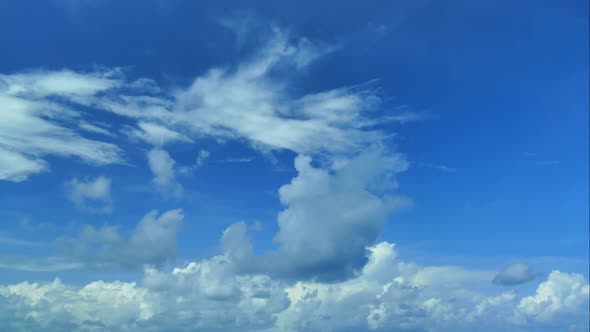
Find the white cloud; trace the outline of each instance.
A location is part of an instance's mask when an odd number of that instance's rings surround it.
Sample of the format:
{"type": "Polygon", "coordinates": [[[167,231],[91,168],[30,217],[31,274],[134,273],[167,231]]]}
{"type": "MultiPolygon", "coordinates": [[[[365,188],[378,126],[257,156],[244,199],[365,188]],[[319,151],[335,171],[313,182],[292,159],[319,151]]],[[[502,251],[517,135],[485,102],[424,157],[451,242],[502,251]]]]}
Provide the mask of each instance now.
{"type": "Polygon", "coordinates": [[[46,170],[48,167],[46,162],[40,159],[28,157],[20,153],[5,149],[0,146],[0,179],[16,182],[20,182],[26,180],[30,174],[39,173],[46,170]]]}
{"type": "Polygon", "coordinates": [[[166,211],[159,216],[157,211],[152,211],[144,216],[127,238],[119,230],[119,226],[105,225],[97,228],[86,224],[76,238],[62,238],[59,242],[59,247],[64,254],[94,267],[114,266],[137,267],[146,264],[161,264],[173,258],[176,254],[177,245],[176,238],[181,226],[184,216],[181,209],[166,211]]]}
{"type": "Polygon", "coordinates": [[[589,302],[590,301],[589,286],[587,281],[581,274],[570,274],[557,271],[552,271],[546,280],[539,285],[534,296],[529,296],[522,299],[516,308],[514,318],[518,323],[525,324],[542,325],[543,323],[568,325],[578,327],[573,330],[581,329],[588,324],[589,302]]]}
{"type": "MultiPolygon", "coordinates": [[[[300,281],[291,283],[262,274],[239,274],[236,253],[250,250],[245,223],[238,223],[227,229],[222,236],[222,254],[167,271],[146,267],[142,282],[96,281],[80,287],[66,285],[57,280],[52,283],[22,283],[0,287],[0,328],[59,331],[86,331],[94,328],[118,331],[152,331],[233,330],[269,332],[290,331],[454,331],[526,331],[529,323],[534,330],[566,325],[573,331],[587,331],[588,281],[579,275],[553,271],[532,296],[521,296],[512,291],[490,295],[489,277],[494,273],[453,267],[422,266],[400,260],[393,244],[385,242],[369,247],[367,264],[352,278],[337,282],[300,281]],[[445,276],[443,280],[436,279],[436,274],[445,276]]],[[[157,238],[149,243],[161,243],[157,238]]]]}
{"type": "Polygon", "coordinates": [[[522,263],[515,263],[508,266],[501,271],[496,276],[493,280],[494,283],[501,285],[515,285],[524,283],[530,281],[535,278],[535,274],[532,271],[529,265],[522,263]]]}
{"type": "Polygon", "coordinates": [[[40,71],[21,74],[0,75],[0,180],[19,182],[27,179],[30,175],[48,170],[49,166],[43,158],[50,155],[65,157],[77,157],[89,163],[98,165],[114,163],[122,162],[119,147],[109,143],[87,139],[69,127],[68,123],[77,122],[81,114],[62,101],[71,98],[86,97],[116,86],[115,80],[96,74],[82,74],[69,71],[49,72],[40,71]]]}
{"type": "Polygon", "coordinates": [[[112,210],[112,201],[110,189],[111,187],[111,179],[103,176],[100,176],[94,179],[84,179],[80,180],[75,178],[65,183],[66,194],[68,199],[72,202],[80,209],[86,211],[100,213],[110,213],[112,210]]]}
{"type": "Polygon", "coordinates": [[[209,151],[205,150],[200,150],[197,157],[196,163],[196,167],[200,167],[209,159],[210,155],[209,151]]]}
{"type": "Polygon", "coordinates": [[[444,165],[437,164],[423,163],[418,164],[423,167],[424,167],[437,170],[440,171],[450,173],[455,172],[458,170],[457,169],[444,165]]]}
{"type": "Polygon", "coordinates": [[[0,80],[6,86],[5,93],[14,96],[23,96],[37,98],[41,98],[51,96],[61,96],[65,97],[78,96],[91,96],[103,91],[115,88],[122,84],[118,77],[121,74],[115,70],[84,73],[79,73],[69,70],[64,70],[48,72],[48,71],[39,70],[9,75],[0,75],[0,80]]]}
{"type": "Polygon", "coordinates": [[[148,152],[148,164],[154,176],[153,182],[158,190],[165,196],[178,197],[182,196],[183,189],[182,185],[177,182],[174,168],[175,162],[166,150],[155,148],[148,152]]]}
{"type": "MultiPolygon", "coordinates": [[[[409,167],[402,155],[385,148],[388,136],[372,127],[377,121],[366,115],[380,105],[380,98],[367,85],[332,89],[293,97],[281,73],[304,68],[326,50],[305,39],[290,44],[288,35],[278,31],[258,55],[232,69],[218,67],[195,79],[190,86],[167,93],[145,78],[128,84],[117,70],[80,73],[70,71],[34,72],[0,76],[0,179],[19,181],[50,168],[45,156],[75,156],[94,164],[121,163],[121,152],[115,145],[82,137],[74,128],[107,135],[107,129],[89,122],[75,104],[100,109],[137,121],[125,132],[155,146],[146,154],[155,186],[165,195],[178,197],[183,189],[176,179],[175,160],[161,147],[172,142],[191,142],[202,137],[244,140],[263,152],[286,149],[296,153],[297,176],[278,191],[284,208],[278,216],[277,249],[256,257],[244,223],[233,224],[222,235],[219,255],[167,271],[162,266],[176,255],[176,238],[184,217],[180,209],[159,214],[150,211],[128,234],[117,226],[84,226],[77,237],[60,239],[60,246],[70,259],[55,259],[54,270],[79,267],[146,266],[142,282],[95,281],[81,287],[66,285],[57,280],[52,283],[28,283],[0,286],[0,330],[89,331],[183,331],[206,330],[275,331],[364,331],[368,330],[497,331],[558,326],[566,321],[572,329],[587,329],[588,282],[583,276],[553,271],[532,296],[521,296],[511,291],[498,294],[489,283],[495,273],[452,266],[424,266],[400,260],[393,243],[375,243],[390,213],[409,202],[394,193],[396,186],[395,174],[409,167]]],[[[71,181],[71,200],[82,206],[92,201],[110,200],[110,181],[71,181]]],[[[37,263],[20,265],[20,270],[53,271],[37,263]]],[[[417,120],[411,113],[384,119],[401,122],[417,120]]],[[[210,156],[203,149],[196,160],[197,167],[210,156]]],[[[10,262],[0,259],[0,266],[18,266],[10,262]]]]}
{"type": "MultiPolygon", "coordinates": [[[[122,93],[72,98],[79,103],[138,120],[140,129],[126,130],[130,135],[158,145],[173,141],[187,141],[208,135],[219,139],[244,139],[262,151],[286,149],[302,154],[325,152],[329,154],[353,154],[370,145],[386,139],[386,135],[369,127],[374,123],[365,115],[379,105],[381,99],[367,86],[346,87],[300,96],[293,96],[284,88],[287,83],[285,76],[276,73],[301,69],[326,52],[328,48],[316,46],[305,38],[293,43],[289,42],[290,36],[276,28],[272,37],[261,51],[249,61],[243,62],[234,70],[223,68],[215,68],[196,78],[190,86],[182,87],[170,92],[146,93],[142,86],[138,93],[126,95],[122,93]]],[[[132,87],[133,83],[127,83],[126,87],[132,87]]]]}
{"type": "Polygon", "coordinates": [[[428,118],[428,117],[429,116],[424,113],[419,113],[407,111],[405,111],[392,115],[385,117],[384,117],[383,121],[394,122],[401,123],[399,124],[404,124],[414,122],[422,121],[428,118]]]}
{"type": "Polygon", "coordinates": [[[162,146],[168,143],[177,141],[188,142],[192,142],[189,138],[184,135],[158,124],[149,122],[139,121],[137,125],[138,125],[139,129],[131,128],[126,130],[127,135],[131,137],[137,138],[144,141],[157,146],[162,146]]]}
{"type": "Polygon", "coordinates": [[[84,121],[81,121],[79,125],[80,129],[86,131],[103,135],[108,136],[113,136],[113,134],[108,130],[109,126],[105,124],[95,124],[84,121]]]}
{"type": "Polygon", "coordinates": [[[49,166],[42,157],[48,155],[75,156],[97,165],[122,162],[121,151],[113,144],[83,138],[73,127],[79,130],[109,137],[121,128],[105,128],[86,118],[87,107],[114,113],[138,121],[122,130],[131,137],[143,140],[157,147],[173,142],[190,143],[204,135],[220,139],[243,139],[262,151],[287,149],[300,154],[316,155],[324,152],[327,159],[336,155],[352,156],[370,145],[382,143],[388,137],[371,126],[376,123],[366,115],[380,104],[380,99],[368,85],[340,88],[299,96],[292,95],[285,87],[288,82],[286,73],[306,67],[317,58],[329,52],[329,47],[319,46],[304,38],[295,41],[285,32],[274,28],[272,36],[263,49],[248,61],[239,64],[236,69],[216,68],[195,79],[190,86],[170,91],[161,90],[154,81],[144,78],[131,82],[126,81],[121,70],[99,70],[92,72],[76,72],[71,70],[26,72],[0,76],[0,179],[22,181],[32,174],[48,170],[49,166]]]}
{"type": "Polygon", "coordinates": [[[359,125],[363,122],[362,113],[374,107],[378,102],[378,97],[369,91],[351,88],[340,89],[304,96],[299,99],[290,98],[281,88],[281,82],[274,82],[267,76],[272,66],[277,65],[283,57],[288,58],[292,52],[284,37],[279,36],[259,59],[241,66],[235,73],[220,69],[213,70],[204,76],[197,78],[191,86],[177,94],[174,115],[185,120],[181,123],[197,135],[207,135],[223,138],[247,138],[253,145],[263,149],[286,149],[300,153],[314,153],[322,151],[332,153],[345,153],[350,150],[357,151],[368,144],[384,137],[376,131],[363,130],[359,125]]]}
{"type": "Polygon", "coordinates": [[[351,159],[340,169],[332,173],[326,170],[312,166],[311,157],[298,156],[294,162],[298,175],[288,184],[279,189],[280,202],[287,207],[278,216],[279,230],[274,239],[279,246],[278,252],[268,252],[264,259],[267,268],[287,277],[299,277],[344,278],[354,270],[363,266],[365,261],[365,247],[373,244],[391,212],[407,204],[408,200],[404,197],[393,195],[390,189],[394,187],[394,174],[406,169],[407,163],[400,155],[392,154],[387,155],[381,148],[373,148],[351,159]]]}

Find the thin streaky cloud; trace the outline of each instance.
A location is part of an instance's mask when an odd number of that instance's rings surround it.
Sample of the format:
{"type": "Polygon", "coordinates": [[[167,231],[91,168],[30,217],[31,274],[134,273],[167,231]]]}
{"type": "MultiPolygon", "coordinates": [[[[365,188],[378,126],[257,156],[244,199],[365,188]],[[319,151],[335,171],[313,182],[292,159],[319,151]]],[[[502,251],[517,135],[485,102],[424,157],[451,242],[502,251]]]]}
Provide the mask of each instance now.
{"type": "Polygon", "coordinates": [[[455,168],[440,164],[420,163],[418,164],[422,167],[438,170],[444,172],[452,173],[457,171],[457,169],[455,168]]]}

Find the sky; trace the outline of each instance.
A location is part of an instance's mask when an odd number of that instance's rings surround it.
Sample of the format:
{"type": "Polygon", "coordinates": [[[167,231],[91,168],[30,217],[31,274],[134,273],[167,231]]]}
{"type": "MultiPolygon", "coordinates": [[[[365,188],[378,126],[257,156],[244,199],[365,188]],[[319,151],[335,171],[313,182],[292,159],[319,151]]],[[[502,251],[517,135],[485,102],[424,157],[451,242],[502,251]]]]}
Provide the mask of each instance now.
{"type": "Polygon", "coordinates": [[[586,1],[359,1],[200,1],[28,0],[0,2],[0,330],[15,331],[474,331],[589,331],[589,9],[586,1]]]}

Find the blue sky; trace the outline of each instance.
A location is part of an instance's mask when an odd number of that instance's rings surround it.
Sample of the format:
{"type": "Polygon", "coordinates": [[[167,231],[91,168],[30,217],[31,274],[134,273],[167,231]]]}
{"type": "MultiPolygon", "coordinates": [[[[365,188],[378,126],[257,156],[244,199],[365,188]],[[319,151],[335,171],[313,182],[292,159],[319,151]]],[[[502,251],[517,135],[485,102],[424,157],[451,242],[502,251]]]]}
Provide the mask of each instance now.
{"type": "Polygon", "coordinates": [[[588,331],[589,161],[588,3],[581,1],[458,1],[451,3],[368,1],[253,2],[221,1],[210,4],[192,1],[51,1],[0,2],[0,195],[0,316],[0,327],[15,330],[97,330],[238,331],[470,331],[475,324],[484,329],[514,331],[588,331]],[[114,317],[106,297],[120,295],[122,312],[114,317]]]}

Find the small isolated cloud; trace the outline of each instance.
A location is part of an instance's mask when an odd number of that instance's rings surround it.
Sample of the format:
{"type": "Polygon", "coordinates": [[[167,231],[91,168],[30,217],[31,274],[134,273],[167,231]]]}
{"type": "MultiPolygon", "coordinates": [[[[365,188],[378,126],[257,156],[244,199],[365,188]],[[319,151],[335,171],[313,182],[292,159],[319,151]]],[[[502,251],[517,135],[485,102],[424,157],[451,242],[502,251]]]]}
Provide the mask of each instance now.
{"type": "Polygon", "coordinates": [[[167,151],[158,148],[154,148],[148,152],[148,165],[154,176],[153,182],[159,192],[165,196],[170,197],[179,197],[182,195],[183,189],[182,185],[177,182],[174,168],[175,162],[167,151]]]}
{"type": "Polygon", "coordinates": [[[129,137],[138,139],[157,146],[162,146],[169,143],[177,141],[186,142],[192,142],[192,140],[180,133],[159,124],[150,122],[141,121],[137,124],[139,128],[131,128],[127,127],[124,131],[129,137]]]}
{"type": "Polygon", "coordinates": [[[419,165],[423,167],[432,169],[444,172],[453,173],[451,172],[456,172],[456,169],[445,165],[438,164],[420,163],[419,165]]]}
{"type": "Polygon", "coordinates": [[[207,161],[210,156],[210,155],[209,151],[205,150],[200,150],[197,156],[196,163],[196,167],[200,167],[207,161]]]}
{"type": "Polygon", "coordinates": [[[167,211],[158,216],[158,211],[154,210],[144,216],[127,238],[120,231],[120,226],[106,225],[99,227],[95,227],[91,225],[85,225],[77,236],[73,238],[63,238],[58,241],[59,247],[66,255],[93,267],[121,266],[130,268],[139,267],[145,264],[159,265],[174,257],[176,253],[177,246],[176,237],[181,227],[184,216],[181,209],[167,211]]]}
{"type": "Polygon", "coordinates": [[[385,117],[380,121],[389,122],[394,122],[402,124],[423,121],[427,119],[428,119],[428,115],[424,113],[412,112],[408,111],[405,111],[400,113],[385,117]]]}
{"type": "Polygon", "coordinates": [[[69,200],[77,206],[80,210],[95,213],[110,213],[112,210],[112,201],[110,189],[111,187],[111,179],[103,176],[100,176],[94,179],[82,179],[82,180],[75,178],[65,183],[66,195],[69,200]]]}
{"type": "Polygon", "coordinates": [[[95,123],[90,123],[85,121],[81,121],[79,124],[79,128],[85,131],[103,135],[108,136],[113,136],[113,134],[109,131],[110,127],[108,124],[100,123],[101,124],[95,123]]]}
{"type": "Polygon", "coordinates": [[[508,266],[503,270],[499,273],[496,276],[493,280],[493,283],[500,285],[516,285],[525,283],[534,279],[536,274],[533,274],[531,269],[529,265],[521,263],[515,263],[508,266]]]}
{"type": "Polygon", "coordinates": [[[190,165],[182,166],[177,169],[178,173],[182,175],[188,175],[192,173],[197,169],[203,166],[207,162],[209,161],[210,157],[210,152],[206,150],[203,149],[198,152],[196,159],[194,164],[190,165]]]}
{"type": "Polygon", "coordinates": [[[252,157],[246,157],[242,158],[233,158],[221,159],[212,161],[212,162],[219,163],[246,163],[251,162],[256,158],[252,157]]]}

